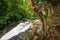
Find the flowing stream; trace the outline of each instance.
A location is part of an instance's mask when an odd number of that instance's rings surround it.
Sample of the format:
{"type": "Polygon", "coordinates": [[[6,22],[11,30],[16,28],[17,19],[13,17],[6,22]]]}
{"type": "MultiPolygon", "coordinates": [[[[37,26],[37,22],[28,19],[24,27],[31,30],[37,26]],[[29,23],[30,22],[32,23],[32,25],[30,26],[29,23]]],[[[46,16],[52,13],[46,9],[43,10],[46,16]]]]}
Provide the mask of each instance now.
{"type": "Polygon", "coordinates": [[[22,32],[24,32],[28,29],[29,29],[32,24],[32,22],[28,21],[27,22],[21,23],[20,23],[15,27],[5,34],[0,38],[0,40],[8,40],[22,32]]]}

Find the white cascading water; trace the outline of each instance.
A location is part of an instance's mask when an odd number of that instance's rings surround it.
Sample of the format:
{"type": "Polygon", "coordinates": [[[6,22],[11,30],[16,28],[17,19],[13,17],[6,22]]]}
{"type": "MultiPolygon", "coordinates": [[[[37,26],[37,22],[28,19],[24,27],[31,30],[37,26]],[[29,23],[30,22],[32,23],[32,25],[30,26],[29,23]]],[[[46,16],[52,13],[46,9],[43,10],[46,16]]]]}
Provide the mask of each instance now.
{"type": "Polygon", "coordinates": [[[28,29],[29,29],[32,24],[32,22],[28,21],[26,21],[28,22],[20,23],[15,27],[4,35],[0,38],[0,40],[8,40],[13,37],[17,35],[22,32],[24,32],[28,29]]]}

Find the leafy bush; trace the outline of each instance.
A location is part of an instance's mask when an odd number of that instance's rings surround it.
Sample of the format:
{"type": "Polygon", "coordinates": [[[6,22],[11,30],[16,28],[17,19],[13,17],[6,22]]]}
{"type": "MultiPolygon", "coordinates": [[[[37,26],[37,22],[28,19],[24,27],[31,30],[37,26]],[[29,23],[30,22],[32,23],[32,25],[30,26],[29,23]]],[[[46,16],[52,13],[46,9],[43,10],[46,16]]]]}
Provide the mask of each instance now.
{"type": "Polygon", "coordinates": [[[3,27],[4,27],[10,24],[13,24],[13,22],[17,22],[25,18],[28,19],[34,19],[35,18],[35,14],[30,10],[29,11],[29,7],[28,0],[0,0],[0,28],[3,27]]]}

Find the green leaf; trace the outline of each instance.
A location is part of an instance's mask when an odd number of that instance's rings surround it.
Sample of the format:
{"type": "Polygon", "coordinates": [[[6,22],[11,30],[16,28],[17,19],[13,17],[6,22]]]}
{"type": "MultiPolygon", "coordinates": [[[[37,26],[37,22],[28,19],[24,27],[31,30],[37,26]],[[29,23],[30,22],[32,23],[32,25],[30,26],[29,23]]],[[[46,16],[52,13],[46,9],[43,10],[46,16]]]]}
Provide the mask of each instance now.
{"type": "Polygon", "coordinates": [[[42,10],[42,14],[45,16],[49,15],[48,14],[48,10],[47,9],[43,9],[45,10],[42,10]]]}

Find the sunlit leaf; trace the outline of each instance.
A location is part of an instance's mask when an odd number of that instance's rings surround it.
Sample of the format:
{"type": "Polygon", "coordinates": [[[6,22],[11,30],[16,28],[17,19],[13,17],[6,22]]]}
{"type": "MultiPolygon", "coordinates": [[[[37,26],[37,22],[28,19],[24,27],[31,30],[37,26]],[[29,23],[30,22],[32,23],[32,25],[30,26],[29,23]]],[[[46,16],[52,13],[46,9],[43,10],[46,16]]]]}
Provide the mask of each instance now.
{"type": "Polygon", "coordinates": [[[42,10],[42,14],[45,16],[49,15],[48,14],[48,10],[47,9],[43,9],[45,10],[42,10]]]}

